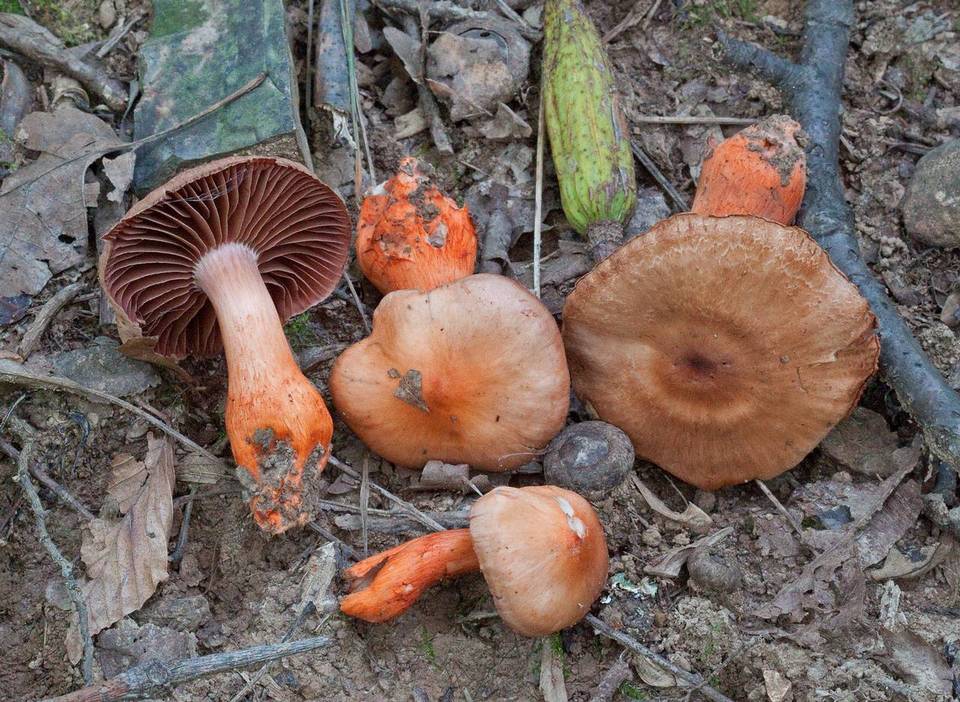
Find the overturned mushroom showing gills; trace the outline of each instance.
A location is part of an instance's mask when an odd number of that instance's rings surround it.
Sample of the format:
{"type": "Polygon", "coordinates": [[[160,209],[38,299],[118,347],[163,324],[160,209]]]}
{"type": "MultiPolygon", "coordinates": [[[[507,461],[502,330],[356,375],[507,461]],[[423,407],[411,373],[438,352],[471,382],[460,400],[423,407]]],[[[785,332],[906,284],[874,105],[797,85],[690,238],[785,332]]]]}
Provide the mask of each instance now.
{"type": "Polygon", "coordinates": [[[477,500],[470,513],[470,528],[448,531],[423,536],[369,558],[348,569],[344,574],[353,591],[341,601],[341,610],[348,615],[374,623],[391,620],[410,607],[428,587],[444,579],[481,570],[502,620],[512,629],[526,636],[544,636],[575,624],[585,616],[603,588],[608,568],[608,555],[602,527],[591,505],[577,494],[551,485],[521,488],[499,487],[477,500]]]}
{"type": "Polygon", "coordinates": [[[118,327],[124,340],[140,335],[151,339],[156,352],[164,357],[209,356],[225,350],[229,377],[226,425],[240,477],[252,493],[251,506],[255,520],[264,530],[279,533],[310,518],[308,484],[326,465],[333,423],[319,393],[298,369],[283,331],[282,321],[318,303],[334,289],[345,265],[350,241],[350,221],[341,199],[300,164],[273,158],[235,156],[187,170],[137,203],[105,237],[106,246],[99,265],[102,284],[118,314],[118,327]]]}
{"type": "Polygon", "coordinates": [[[853,284],[833,266],[821,248],[801,229],[781,226],[752,216],[710,217],[682,213],[660,223],[616,252],[581,279],[565,303],[563,334],[575,392],[604,419],[628,433],[638,454],[693,485],[711,490],[757,478],[771,478],[795,466],[855,406],[866,383],[876,369],[879,349],[872,312],[853,284]]]}
{"type": "Polygon", "coordinates": [[[691,211],[698,214],[721,216],[742,214],[758,216],[785,225],[792,224],[801,205],[806,185],[806,158],[801,144],[806,138],[799,125],[789,117],[782,115],[773,115],[741,131],[715,146],[704,161],[691,211]]]}
{"type": "Polygon", "coordinates": [[[374,313],[372,336],[348,348],[336,361],[329,380],[334,404],[352,430],[377,454],[403,467],[420,468],[429,460],[469,464],[481,470],[506,471],[529,461],[563,428],[569,404],[569,376],[559,330],[549,311],[529,291],[503,276],[479,273],[427,292],[399,291],[386,295],[374,313]]]}
{"type": "Polygon", "coordinates": [[[383,293],[404,289],[427,290],[472,274],[476,263],[477,241],[474,227],[466,208],[460,208],[434,186],[415,159],[408,157],[402,160],[398,173],[365,197],[360,211],[356,247],[358,264],[365,276],[383,293]]]}

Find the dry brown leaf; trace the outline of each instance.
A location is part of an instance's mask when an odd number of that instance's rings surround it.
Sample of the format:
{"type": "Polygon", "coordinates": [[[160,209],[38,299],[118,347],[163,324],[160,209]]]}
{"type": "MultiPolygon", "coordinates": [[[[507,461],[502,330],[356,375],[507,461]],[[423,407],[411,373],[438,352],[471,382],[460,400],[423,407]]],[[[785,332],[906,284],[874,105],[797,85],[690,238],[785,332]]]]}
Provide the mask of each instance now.
{"type": "MultiPolygon", "coordinates": [[[[90,633],[94,635],[142,606],[168,576],[167,544],[172,525],[173,509],[172,497],[175,481],[175,464],[172,441],[165,437],[157,439],[148,433],[148,449],[141,469],[147,476],[125,515],[119,519],[98,518],[89,523],[81,544],[81,553],[89,580],[83,584],[82,589],[88,612],[90,633]]],[[[67,634],[66,644],[69,658],[74,664],[80,660],[82,649],[78,627],[75,621],[67,634]]],[[[128,477],[120,481],[119,494],[125,496],[131,476],[135,475],[134,467],[122,460],[120,473],[128,477]]]]}
{"type": "Polygon", "coordinates": [[[787,702],[793,698],[792,691],[792,682],[789,680],[778,671],[770,669],[763,671],[764,684],[769,702],[787,702]]]}
{"type": "Polygon", "coordinates": [[[430,490],[454,490],[471,491],[469,464],[450,464],[435,460],[431,460],[425,464],[417,482],[413,487],[417,489],[430,490]]]}
{"type": "Polygon", "coordinates": [[[674,674],[660,667],[655,663],[647,658],[642,656],[634,656],[634,666],[639,677],[646,685],[657,688],[666,688],[681,687],[686,686],[684,682],[679,680],[674,674]]]}
{"type": "Polygon", "coordinates": [[[230,472],[225,462],[196,452],[190,452],[179,461],[177,468],[177,479],[185,482],[210,485],[215,484],[228,477],[230,472]]]}
{"type": "Polygon", "coordinates": [[[86,261],[88,243],[87,206],[85,202],[84,173],[95,156],[64,163],[79,154],[101,147],[121,143],[109,125],[96,117],[70,106],[62,106],[52,113],[34,112],[24,118],[16,131],[16,140],[29,150],[42,152],[38,159],[7,176],[0,190],[0,297],[37,294],[53,275],[86,261]]]}
{"type": "Polygon", "coordinates": [[[898,548],[891,549],[881,565],[877,568],[867,571],[872,580],[877,581],[892,579],[917,579],[945,561],[957,551],[954,540],[946,540],[941,543],[929,546],[922,547],[914,551],[909,555],[905,554],[898,548]]]}
{"type": "Polygon", "coordinates": [[[660,577],[673,578],[678,577],[683,566],[696,549],[701,547],[708,548],[719,543],[733,532],[733,527],[725,527],[725,528],[685,546],[679,547],[670,551],[653,563],[648,565],[643,569],[646,574],[660,577]]]}
{"type": "Polygon", "coordinates": [[[107,486],[107,495],[115,504],[120,514],[126,514],[140,496],[143,487],[148,478],[147,468],[143,462],[138,461],[129,454],[121,453],[114,457],[111,464],[111,471],[107,486]]]}
{"type": "Polygon", "coordinates": [[[945,696],[949,696],[952,690],[953,672],[939,651],[914,632],[904,629],[892,631],[883,628],[881,634],[887,654],[879,657],[878,661],[892,672],[927,693],[945,696]]]}
{"type": "Polygon", "coordinates": [[[901,484],[886,501],[882,509],[876,513],[857,538],[857,543],[861,566],[865,568],[879,562],[885,558],[893,545],[902,538],[916,522],[922,508],[922,499],[919,482],[910,480],[901,484]]]}
{"type": "Polygon", "coordinates": [[[649,489],[638,476],[634,474],[630,477],[650,508],[662,516],[673,521],[683,524],[695,531],[702,532],[708,529],[712,524],[712,518],[705,512],[693,503],[688,503],[684,511],[680,513],[672,510],[649,489]]]}

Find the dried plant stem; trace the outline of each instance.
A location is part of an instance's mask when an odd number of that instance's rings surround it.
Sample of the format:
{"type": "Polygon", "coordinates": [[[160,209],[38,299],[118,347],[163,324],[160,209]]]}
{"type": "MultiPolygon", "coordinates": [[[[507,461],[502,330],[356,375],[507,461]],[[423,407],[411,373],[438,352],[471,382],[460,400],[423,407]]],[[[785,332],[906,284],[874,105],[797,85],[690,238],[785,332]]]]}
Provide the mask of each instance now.
{"type": "Polygon", "coordinates": [[[345,267],[344,272],[344,277],[354,303],[361,317],[365,330],[368,335],[371,333],[371,326],[364,307],[350,276],[345,267]]]}
{"type": "Polygon", "coordinates": [[[715,702],[733,702],[732,700],[704,682],[704,678],[698,674],[689,672],[680,668],[664,657],[650,649],[626,634],[614,629],[593,614],[588,614],[585,619],[597,632],[619,643],[625,647],[643,656],[655,664],[692,686],[699,686],[700,693],[715,702]]]}
{"type": "Polygon", "coordinates": [[[634,155],[641,164],[663,189],[673,202],[675,212],[685,212],[689,211],[689,204],[686,199],[673,185],[660,170],[655,163],[637,142],[636,140],[631,140],[631,147],[634,155]]]}
{"type": "Polygon", "coordinates": [[[801,543],[805,543],[805,536],[799,524],[791,514],[787,510],[777,497],[770,490],[762,480],[754,479],[755,483],[774,506],[779,513],[785,518],[788,523],[798,535],[801,543]]]}
{"type": "Polygon", "coordinates": [[[77,616],[83,647],[82,671],[85,683],[90,684],[93,679],[93,645],[88,623],[88,614],[81,590],[73,574],[73,566],[62,554],[50,536],[46,524],[46,513],[30,475],[30,465],[34,444],[32,440],[26,439],[19,455],[17,481],[26,495],[35,516],[38,538],[52,559],[59,567],[77,616]]]}
{"type": "Polygon", "coordinates": [[[314,521],[310,521],[306,525],[315,532],[330,542],[338,545],[345,556],[355,561],[359,561],[360,557],[353,548],[340,539],[331,532],[314,521]]]}
{"type": "Polygon", "coordinates": [[[41,307],[30,326],[24,334],[18,347],[18,353],[25,361],[34,350],[53,319],[61,309],[71,302],[84,287],[82,283],[75,283],[66,286],[60,290],[41,307]]]}
{"type": "Polygon", "coordinates": [[[717,34],[729,63],[778,87],[791,113],[808,135],[807,162],[809,176],[800,223],[824,249],[834,264],[856,284],[876,315],[881,346],[880,361],[885,380],[895,392],[901,404],[922,429],[925,439],[933,454],[955,466],[960,464],[960,398],[926,355],[899,314],[882,281],[874,276],[860,253],[852,212],[845,198],[839,165],[841,95],[851,27],[854,23],[854,0],[808,0],[805,7],[805,26],[799,62],[792,62],[757,46],[717,34]]]}
{"type": "Polygon", "coordinates": [[[235,651],[196,657],[173,663],[166,663],[155,660],[135,667],[111,679],[56,698],[52,698],[47,702],[116,702],[123,699],[139,698],[176,685],[228,671],[240,669],[329,646],[332,641],[327,637],[314,637],[297,641],[256,646],[235,651]]]}
{"type": "MultiPolygon", "coordinates": [[[[442,531],[445,529],[440,523],[426,515],[411,504],[382,487],[373,481],[369,481],[370,487],[387,499],[395,503],[405,512],[417,521],[434,531],[442,531]]],[[[362,480],[361,475],[350,466],[340,461],[331,455],[329,459],[330,463],[357,480],[362,480]]]]}
{"type": "Polygon", "coordinates": [[[757,123],[758,119],[717,116],[674,115],[670,116],[648,115],[631,115],[630,120],[635,123],[644,124],[677,125],[714,125],[747,126],[757,123]]]}
{"type": "Polygon", "coordinates": [[[535,188],[535,205],[533,239],[533,279],[534,293],[539,299],[541,292],[541,287],[542,201],[544,159],[544,152],[545,124],[543,94],[541,90],[538,113],[538,125],[536,155],[535,188]]]}

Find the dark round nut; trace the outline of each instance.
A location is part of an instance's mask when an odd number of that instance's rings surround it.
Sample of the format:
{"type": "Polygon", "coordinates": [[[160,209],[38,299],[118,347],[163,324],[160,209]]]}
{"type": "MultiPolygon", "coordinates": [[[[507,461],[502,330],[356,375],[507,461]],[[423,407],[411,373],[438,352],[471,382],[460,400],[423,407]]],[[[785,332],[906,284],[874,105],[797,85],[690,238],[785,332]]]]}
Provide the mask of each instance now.
{"type": "Polygon", "coordinates": [[[707,590],[725,593],[730,593],[739,588],[742,580],[742,574],[738,566],[730,563],[705,548],[697,548],[689,557],[686,564],[690,578],[700,587],[707,590]]]}
{"type": "Polygon", "coordinates": [[[546,483],[566,488],[590,497],[601,497],[622,483],[633,468],[635,457],[633,446],[626,434],[613,425],[599,421],[586,421],[566,427],[550,444],[543,461],[546,483]]]}

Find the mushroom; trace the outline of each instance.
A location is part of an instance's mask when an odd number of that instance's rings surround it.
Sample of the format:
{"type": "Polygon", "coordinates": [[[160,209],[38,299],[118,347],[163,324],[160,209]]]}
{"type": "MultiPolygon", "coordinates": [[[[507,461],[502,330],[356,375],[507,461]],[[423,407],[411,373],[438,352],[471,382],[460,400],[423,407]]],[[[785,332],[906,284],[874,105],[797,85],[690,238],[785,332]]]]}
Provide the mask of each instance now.
{"type": "Polygon", "coordinates": [[[807,138],[798,123],[785,115],[773,115],[741,131],[714,147],[703,163],[691,212],[716,216],[747,214],[761,217],[786,225],[792,224],[804,196],[806,181],[806,161],[802,146],[807,138]]]}
{"type": "Polygon", "coordinates": [[[438,581],[481,570],[502,620],[513,630],[527,636],[546,636],[581,621],[602,590],[608,571],[608,555],[602,527],[590,503],[575,493],[550,485],[521,488],[499,487],[477,500],[471,508],[469,529],[450,530],[421,537],[366,559],[346,570],[344,576],[354,590],[341,601],[341,610],[347,615],[376,623],[391,620],[409,608],[425,590],[438,581]]]}
{"type": "Polygon", "coordinates": [[[543,460],[544,477],[547,483],[574,490],[593,499],[603,497],[621,484],[632,471],[635,460],[635,452],[629,437],[617,427],[602,421],[586,421],[568,426],[551,441],[543,460]]]}
{"type": "Polygon", "coordinates": [[[257,524],[276,534],[309,519],[310,506],[304,483],[324,468],[332,435],[332,420],[317,389],[303,376],[292,355],[281,322],[323,300],[337,285],[347,260],[351,222],[340,198],[303,166],[280,158],[232,157],[186,170],[136,204],[106,236],[100,271],[103,287],[118,315],[118,327],[124,340],[140,335],[151,338],[156,352],[164,357],[209,356],[225,350],[229,379],[225,424],[241,479],[252,494],[250,505],[257,524]]]}
{"type": "Polygon", "coordinates": [[[372,335],[347,349],[335,362],[329,382],[334,404],[346,422],[367,446],[384,458],[403,467],[420,468],[429,460],[468,464],[483,470],[504,471],[530,461],[564,426],[569,404],[569,377],[559,330],[549,311],[528,290],[503,276],[479,273],[424,293],[408,290],[387,294],[374,313],[372,335]]]}
{"type": "Polygon", "coordinates": [[[823,250],[802,230],[747,216],[713,217],[681,213],[656,225],[646,234],[631,240],[579,281],[565,303],[563,336],[575,392],[603,419],[627,432],[638,454],[697,487],[711,490],[757,478],[771,478],[795,466],[857,403],[868,379],[876,371],[879,349],[874,316],[855,286],[834,267],[823,250]]]}
{"type": "Polygon", "coordinates": [[[398,173],[366,196],[362,204],[358,224],[356,249],[358,263],[363,273],[381,293],[404,289],[427,290],[472,274],[476,265],[477,241],[474,227],[466,208],[460,208],[434,186],[415,159],[407,157],[402,160],[398,173]]]}

